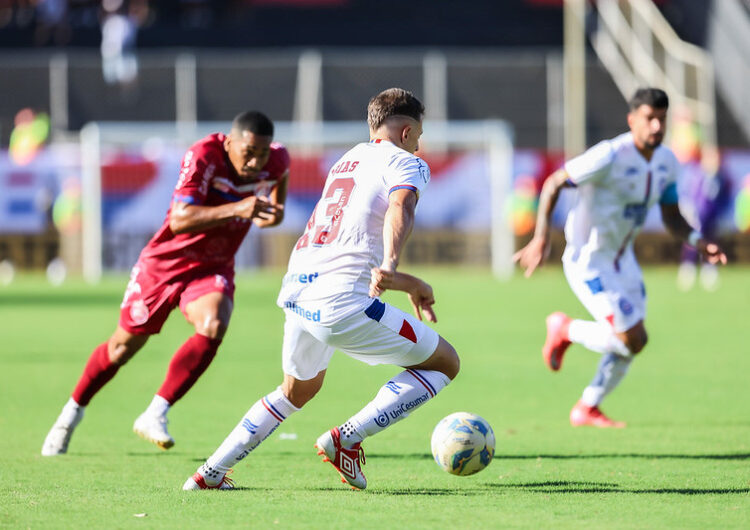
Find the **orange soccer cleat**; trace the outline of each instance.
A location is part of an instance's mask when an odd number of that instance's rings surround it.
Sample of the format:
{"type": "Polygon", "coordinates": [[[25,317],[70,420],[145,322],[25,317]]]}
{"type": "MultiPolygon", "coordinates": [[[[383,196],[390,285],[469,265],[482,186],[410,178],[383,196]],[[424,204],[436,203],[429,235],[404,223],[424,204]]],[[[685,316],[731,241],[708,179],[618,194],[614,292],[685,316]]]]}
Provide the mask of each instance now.
{"type": "Polygon", "coordinates": [[[598,406],[589,406],[579,400],[570,412],[570,423],[574,426],[591,426],[603,428],[625,428],[627,423],[613,420],[608,417],[600,410],[598,406]]]}
{"type": "Polygon", "coordinates": [[[343,482],[350,484],[355,489],[365,489],[367,485],[367,481],[362,471],[361,467],[365,462],[364,452],[359,443],[354,444],[351,448],[345,448],[341,446],[340,434],[339,429],[335,427],[318,438],[315,446],[318,450],[318,455],[324,456],[323,461],[331,463],[339,473],[343,482]]]}
{"type": "Polygon", "coordinates": [[[549,315],[546,319],[547,335],[542,351],[544,360],[548,367],[553,371],[558,371],[561,367],[564,354],[571,343],[568,337],[568,328],[572,319],[561,312],[556,312],[549,315]]]}

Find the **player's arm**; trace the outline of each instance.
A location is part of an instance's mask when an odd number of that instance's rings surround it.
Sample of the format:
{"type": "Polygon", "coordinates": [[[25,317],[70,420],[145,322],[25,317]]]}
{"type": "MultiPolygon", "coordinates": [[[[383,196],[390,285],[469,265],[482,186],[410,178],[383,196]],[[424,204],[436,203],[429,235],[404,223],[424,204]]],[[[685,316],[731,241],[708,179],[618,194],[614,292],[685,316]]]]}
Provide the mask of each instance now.
{"type": "Polygon", "coordinates": [[[401,252],[405,243],[413,228],[417,198],[416,192],[410,189],[398,189],[389,194],[389,205],[385,213],[383,231],[384,257],[380,268],[395,272],[399,262],[401,252]]]}
{"type": "Polygon", "coordinates": [[[725,254],[718,244],[705,238],[701,233],[691,227],[681,214],[677,203],[660,203],[662,219],[664,224],[667,229],[672,235],[694,247],[705,256],[709,263],[714,264],[720,263],[727,264],[727,258],[725,254]]]}
{"type": "Polygon", "coordinates": [[[261,197],[247,197],[239,201],[215,206],[203,206],[177,200],[173,204],[170,214],[169,223],[171,231],[175,234],[203,231],[226,223],[235,218],[251,220],[261,215],[274,215],[278,208],[261,197]]]}
{"type": "Polygon", "coordinates": [[[543,185],[539,199],[538,211],[534,235],[529,243],[514,254],[513,261],[518,262],[525,271],[525,276],[530,277],[534,270],[543,263],[548,253],[549,248],[550,224],[552,213],[559,197],[559,193],[563,188],[571,186],[568,173],[563,169],[559,169],[547,178],[543,185]]]}
{"type": "Polygon", "coordinates": [[[382,265],[371,270],[370,296],[379,296],[388,289],[399,290],[407,293],[411,304],[417,317],[422,320],[422,310],[429,321],[436,322],[436,316],[431,307],[435,302],[431,286],[417,277],[404,273],[396,271],[399,262],[402,249],[413,228],[417,196],[416,192],[410,189],[397,189],[389,195],[389,206],[385,214],[383,231],[384,257],[382,265]]]}
{"type": "Polygon", "coordinates": [[[287,195],[288,182],[289,178],[289,171],[287,170],[278,181],[276,185],[269,194],[268,201],[271,205],[275,206],[275,210],[271,213],[261,212],[252,222],[260,228],[265,228],[279,225],[283,220],[285,203],[287,195]]]}

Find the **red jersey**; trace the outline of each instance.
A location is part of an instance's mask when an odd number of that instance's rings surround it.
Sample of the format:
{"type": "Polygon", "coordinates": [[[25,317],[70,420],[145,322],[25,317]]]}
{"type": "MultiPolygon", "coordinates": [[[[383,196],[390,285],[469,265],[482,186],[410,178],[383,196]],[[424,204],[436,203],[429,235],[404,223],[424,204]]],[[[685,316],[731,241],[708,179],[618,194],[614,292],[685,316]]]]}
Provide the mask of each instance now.
{"type": "Polygon", "coordinates": [[[214,269],[218,267],[233,267],[235,254],[252,224],[250,220],[236,218],[221,225],[196,232],[174,234],[169,227],[169,219],[172,207],[177,202],[206,206],[215,206],[237,201],[250,196],[268,196],[288,169],[290,160],[286,149],[281,143],[271,143],[269,158],[256,180],[250,183],[240,179],[231,164],[223,146],[226,135],[218,133],[208,136],[197,142],[188,150],[183,158],[179,178],[172,197],[172,201],[164,223],[141,252],[139,262],[145,264],[171,276],[175,276],[185,272],[214,269]]]}

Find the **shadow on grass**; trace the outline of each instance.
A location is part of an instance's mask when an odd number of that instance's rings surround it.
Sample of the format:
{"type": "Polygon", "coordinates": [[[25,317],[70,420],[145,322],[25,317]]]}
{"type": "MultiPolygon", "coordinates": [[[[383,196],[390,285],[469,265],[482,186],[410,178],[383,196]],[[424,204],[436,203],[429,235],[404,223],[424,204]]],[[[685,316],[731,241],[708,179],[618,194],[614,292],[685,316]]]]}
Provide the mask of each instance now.
{"type": "MultiPolygon", "coordinates": [[[[637,459],[675,459],[698,460],[750,460],[750,453],[698,454],[673,454],[639,453],[624,453],[590,454],[586,453],[578,454],[543,454],[509,455],[495,453],[494,458],[500,460],[525,460],[548,459],[558,460],[579,459],[626,459],[630,458],[637,459]]],[[[378,453],[367,453],[367,458],[408,460],[433,459],[432,455],[427,453],[382,454],[378,453]]]]}
{"type": "Polygon", "coordinates": [[[669,494],[692,495],[707,495],[746,494],[750,492],[750,488],[629,488],[624,488],[616,484],[603,482],[573,481],[547,481],[539,482],[509,484],[487,483],[488,487],[507,489],[528,490],[538,493],[550,494],[587,493],[622,493],[645,494],[669,494]]]}
{"type": "MultiPolygon", "coordinates": [[[[404,488],[395,488],[393,489],[384,489],[380,490],[374,489],[369,489],[361,494],[391,496],[471,496],[483,494],[486,495],[488,489],[484,488],[476,488],[462,489],[458,490],[453,488],[416,488],[412,489],[404,488]]],[[[350,495],[360,493],[342,485],[342,487],[330,487],[310,488],[308,490],[326,492],[339,492],[350,495]]]]}

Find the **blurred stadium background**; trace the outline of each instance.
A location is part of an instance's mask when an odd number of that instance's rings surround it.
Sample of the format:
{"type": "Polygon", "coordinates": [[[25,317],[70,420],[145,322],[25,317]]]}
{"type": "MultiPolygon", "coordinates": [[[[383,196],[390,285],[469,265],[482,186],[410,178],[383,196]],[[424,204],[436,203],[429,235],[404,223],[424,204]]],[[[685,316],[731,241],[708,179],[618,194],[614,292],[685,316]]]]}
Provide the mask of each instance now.
{"type": "MultiPolygon", "coordinates": [[[[9,0],[0,3],[0,278],[9,281],[14,270],[48,270],[53,278],[84,274],[93,281],[104,271],[125,271],[132,266],[140,249],[163,220],[184,149],[203,134],[227,128],[234,114],[257,107],[279,124],[276,139],[289,144],[292,154],[289,214],[280,229],[253,232],[237,257],[240,267],[283,265],[321,189],[329,164],[344,147],[366,138],[365,109],[369,97],[384,88],[400,86],[414,91],[427,105],[426,141],[421,152],[434,170],[429,200],[423,201],[407,257],[410,262],[491,264],[493,232],[500,237],[494,253],[506,262],[510,247],[522,243],[533,231],[536,200],[543,179],[569,155],[625,130],[626,99],[638,84],[664,86],[671,98],[669,143],[685,166],[679,194],[687,217],[721,239],[733,261],[750,261],[750,103],[744,93],[750,74],[750,2],[746,0],[597,0],[413,0],[409,2],[352,0],[168,0],[9,0]],[[512,153],[493,185],[493,130],[513,144],[512,153]]],[[[681,247],[664,233],[657,212],[652,211],[636,249],[644,263],[678,263],[681,247]]],[[[564,197],[557,213],[563,214],[568,199],[564,197]]],[[[563,250],[559,235],[552,252],[563,250]]]]}

